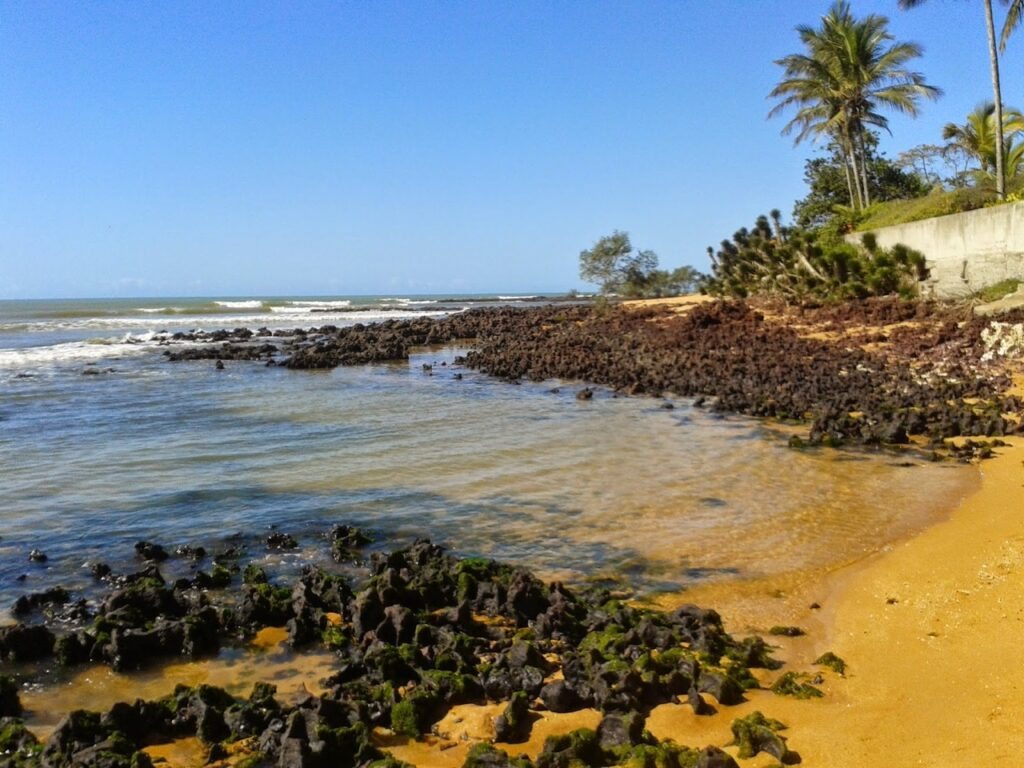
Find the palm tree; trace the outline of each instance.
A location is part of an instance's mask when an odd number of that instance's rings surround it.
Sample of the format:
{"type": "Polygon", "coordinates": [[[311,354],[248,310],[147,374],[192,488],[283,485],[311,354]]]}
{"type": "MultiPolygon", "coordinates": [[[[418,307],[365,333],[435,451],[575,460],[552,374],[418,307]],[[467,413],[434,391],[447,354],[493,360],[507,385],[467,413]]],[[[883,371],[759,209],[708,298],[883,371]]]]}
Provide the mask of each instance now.
{"type": "MultiPolygon", "coordinates": [[[[953,146],[959,147],[978,162],[980,168],[973,173],[976,181],[986,183],[998,179],[998,135],[994,102],[985,102],[977,106],[968,116],[965,124],[948,123],[943,130],[943,138],[953,146]]],[[[1003,169],[1005,179],[1014,178],[1020,171],[1021,154],[1024,144],[1014,144],[1015,137],[1024,131],[1024,116],[1016,109],[1008,108],[1003,111],[1003,169]]]]}
{"type": "MultiPolygon", "coordinates": [[[[1005,199],[1005,185],[1006,173],[1004,167],[1005,155],[1000,74],[992,4],[992,0],[984,0],[984,7],[988,39],[990,64],[994,99],[994,121],[996,133],[995,171],[996,181],[996,191],[999,199],[1005,199]]],[[[1004,52],[1008,40],[1014,30],[1019,24],[1024,13],[1024,0],[1001,0],[1002,4],[1008,6],[1008,12],[1002,29],[1000,47],[1004,52]]],[[[926,0],[898,0],[899,8],[909,9],[919,5],[926,0]]]]}
{"type": "Polygon", "coordinates": [[[1004,4],[1008,4],[1007,14],[1001,34],[1000,45],[1000,52],[1004,53],[1009,39],[1013,32],[1019,25],[1024,17],[1024,0],[1003,0],[1004,4]]]}
{"type": "Polygon", "coordinates": [[[888,19],[873,14],[859,20],[853,17],[847,1],[837,0],[822,20],[819,28],[802,25],[796,29],[806,51],[781,58],[775,62],[784,69],[784,78],[769,95],[779,100],[768,115],[772,117],[792,107],[797,112],[782,130],[784,135],[796,132],[796,144],[810,137],[826,136],[838,142],[844,159],[852,208],[859,209],[870,203],[866,150],[864,135],[870,125],[888,130],[888,120],[878,111],[883,108],[916,116],[921,98],[937,98],[941,91],[925,83],[923,75],[905,69],[906,63],[921,55],[921,47],[913,43],[896,43],[887,29],[888,19]]]}

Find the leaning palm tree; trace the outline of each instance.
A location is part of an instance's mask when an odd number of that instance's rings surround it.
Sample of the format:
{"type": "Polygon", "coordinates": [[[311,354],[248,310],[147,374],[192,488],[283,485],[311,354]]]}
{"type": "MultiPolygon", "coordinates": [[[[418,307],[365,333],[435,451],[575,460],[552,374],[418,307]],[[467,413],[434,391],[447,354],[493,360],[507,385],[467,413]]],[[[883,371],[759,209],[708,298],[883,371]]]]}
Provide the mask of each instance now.
{"type": "MultiPolygon", "coordinates": [[[[983,0],[987,31],[990,63],[994,100],[994,120],[996,132],[995,172],[996,180],[996,191],[999,198],[1004,199],[1006,194],[1005,187],[1006,172],[1004,168],[1005,154],[1003,126],[1001,87],[998,56],[992,0],[983,0]]],[[[1024,0],[1001,0],[1003,5],[1008,6],[1008,10],[1001,34],[1000,49],[1005,50],[1008,39],[1019,24],[1024,13],[1024,0]]],[[[899,8],[908,9],[919,5],[926,0],[898,0],[899,8]]]]}
{"type": "Polygon", "coordinates": [[[784,136],[795,132],[797,144],[808,138],[826,137],[837,142],[844,158],[852,208],[859,209],[870,203],[870,190],[867,169],[867,150],[864,137],[869,125],[888,130],[888,120],[878,110],[887,109],[916,116],[921,98],[937,98],[941,91],[925,83],[923,75],[904,68],[909,61],[921,55],[921,47],[913,43],[896,43],[887,29],[888,19],[874,14],[856,20],[845,0],[836,1],[817,29],[803,24],[796,29],[806,52],[783,57],[775,62],[784,69],[784,78],[769,95],[779,101],[769,113],[769,118],[794,107],[797,112],[783,129],[784,136]]]}

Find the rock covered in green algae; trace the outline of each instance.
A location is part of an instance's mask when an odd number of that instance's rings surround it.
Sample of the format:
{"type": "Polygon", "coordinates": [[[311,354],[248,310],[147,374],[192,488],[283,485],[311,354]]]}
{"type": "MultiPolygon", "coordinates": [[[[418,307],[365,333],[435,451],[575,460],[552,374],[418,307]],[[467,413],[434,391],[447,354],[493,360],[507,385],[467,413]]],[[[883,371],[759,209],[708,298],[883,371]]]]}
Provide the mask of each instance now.
{"type": "Polygon", "coordinates": [[[758,710],[745,717],[734,720],[731,727],[740,758],[749,758],[763,751],[787,765],[801,762],[798,754],[789,750],[785,738],[777,733],[787,727],[777,720],[767,718],[758,710]]]}
{"type": "Polygon", "coordinates": [[[772,692],[781,695],[791,696],[800,699],[820,698],[824,695],[821,690],[817,688],[809,682],[810,676],[790,671],[783,674],[771,687],[772,692]]]}
{"type": "Polygon", "coordinates": [[[0,764],[7,768],[19,768],[37,765],[42,746],[33,734],[27,730],[21,720],[9,717],[2,717],[0,721],[0,764]]]}
{"type": "Polygon", "coordinates": [[[834,653],[830,651],[818,657],[814,662],[815,665],[828,667],[841,676],[844,676],[847,666],[845,661],[834,653]]]}
{"type": "MultiPolygon", "coordinates": [[[[347,577],[309,566],[290,584],[281,584],[256,564],[244,568],[239,600],[198,578],[167,585],[155,565],[115,582],[92,626],[58,639],[67,661],[96,658],[124,668],[139,656],[130,650],[159,631],[171,639],[155,647],[160,653],[190,654],[176,628],[198,623],[211,648],[224,637],[286,623],[292,645],[319,642],[336,652],[337,664],[325,682],[326,692],[286,708],[275,700],[273,686],[260,684],[246,701],[209,686],[180,688],[164,701],[119,705],[103,715],[73,712],[45,745],[56,766],[102,752],[118,765],[135,759],[144,738],[195,736],[210,746],[252,737],[258,747],[258,759],[283,765],[365,765],[385,758],[369,739],[374,728],[383,726],[414,739],[425,733],[455,704],[507,701],[497,728],[502,741],[527,740],[534,716],[529,707],[538,693],[551,710],[571,711],[594,706],[605,714],[598,732],[579,731],[549,740],[536,768],[583,765],[677,766],[726,765],[723,757],[652,739],[643,729],[644,716],[657,705],[681,699],[701,702],[699,691],[710,692],[725,706],[742,700],[745,689],[756,686],[750,667],[777,666],[759,637],[740,641],[726,633],[717,612],[686,605],[668,613],[626,605],[600,590],[573,591],[558,583],[545,584],[527,571],[484,559],[459,559],[423,540],[402,549],[370,556],[365,581],[355,589],[347,577]],[[544,680],[558,670],[562,679],[545,687],[544,680]]],[[[479,764],[526,766],[531,763],[480,748],[475,755],[479,764]]]]}
{"type": "Polygon", "coordinates": [[[512,696],[503,713],[494,719],[495,741],[506,743],[517,743],[526,741],[529,736],[531,725],[528,696],[522,691],[516,691],[512,696]]]}
{"type": "Polygon", "coordinates": [[[533,768],[533,763],[524,757],[511,757],[504,751],[485,743],[478,743],[471,748],[463,764],[463,768],[533,768]]]}

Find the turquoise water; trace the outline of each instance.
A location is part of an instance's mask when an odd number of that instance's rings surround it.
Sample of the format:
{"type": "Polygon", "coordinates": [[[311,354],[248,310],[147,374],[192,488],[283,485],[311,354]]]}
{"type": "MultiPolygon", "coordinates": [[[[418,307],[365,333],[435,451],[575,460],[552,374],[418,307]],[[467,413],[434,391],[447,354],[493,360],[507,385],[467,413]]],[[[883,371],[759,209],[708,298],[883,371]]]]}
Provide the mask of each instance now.
{"type": "MultiPolygon", "coordinates": [[[[235,361],[219,372],[210,361],[168,363],[162,355],[164,334],[193,327],[283,327],[364,322],[374,314],[405,316],[440,307],[425,297],[393,297],[399,313],[388,313],[381,299],[322,299],[318,305],[260,303],[225,307],[206,300],[122,300],[107,302],[1,302],[0,318],[0,610],[23,592],[59,583],[88,592],[88,563],[101,559],[121,568],[131,567],[132,544],[141,538],[174,545],[226,546],[237,536],[261,556],[259,541],[273,525],[298,537],[301,549],[281,557],[291,567],[323,556],[322,532],[336,521],[365,526],[387,543],[426,535],[464,554],[484,554],[521,563],[569,580],[624,577],[641,590],[675,590],[699,580],[758,577],[834,564],[876,549],[937,517],[965,492],[970,480],[960,468],[894,460],[893,456],[789,451],[784,439],[756,420],[719,417],[680,398],[671,411],[652,398],[620,398],[602,391],[589,403],[575,400],[576,382],[549,382],[512,386],[466,370],[456,379],[455,348],[420,350],[407,362],[310,372],[235,361]],[[48,553],[45,565],[27,562],[34,547],[48,553]],[[176,315],[140,311],[184,306],[176,315]]],[[[439,308],[455,312],[469,304],[463,299],[439,308]]]]}

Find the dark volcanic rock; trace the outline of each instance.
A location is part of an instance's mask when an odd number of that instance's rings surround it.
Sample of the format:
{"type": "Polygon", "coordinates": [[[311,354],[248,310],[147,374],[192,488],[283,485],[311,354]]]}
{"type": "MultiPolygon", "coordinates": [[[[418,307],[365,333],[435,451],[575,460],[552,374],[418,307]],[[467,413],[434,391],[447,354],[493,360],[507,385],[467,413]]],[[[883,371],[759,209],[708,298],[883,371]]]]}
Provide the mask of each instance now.
{"type": "Polygon", "coordinates": [[[529,737],[531,723],[528,698],[524,692],[518,691],[513,693],[509,702],[502,714],[494,719],[495,741],[507,743],[516,743],[526,741],[529,737]]]}
{"type": "Polygon", "coordinates": [[[8,676],[0,675],[0,718],[7,717],[15,717],[21,714],[22,710],[18,693],[19,689],[17,684],[14,679],[8,676]]]}
{"type": "Polygon", "coordinates": [[[52,653],[55,641],[55,637],[51,631],[44,626],[36,625],[17,624],[12,626],[0,627],[0,659],[6,659],[18,663],[39,660],[49,657],[52,653]]]}

